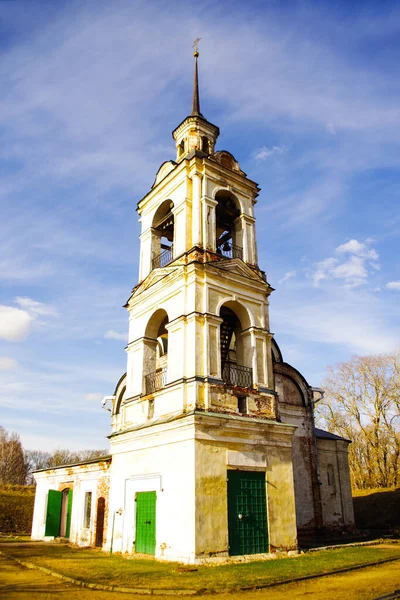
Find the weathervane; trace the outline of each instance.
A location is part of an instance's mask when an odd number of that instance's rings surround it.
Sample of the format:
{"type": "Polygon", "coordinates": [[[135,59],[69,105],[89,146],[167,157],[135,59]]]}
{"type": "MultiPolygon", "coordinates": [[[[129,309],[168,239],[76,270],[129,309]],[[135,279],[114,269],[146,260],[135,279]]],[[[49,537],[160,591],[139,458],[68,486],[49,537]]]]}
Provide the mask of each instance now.
{"type": "Polygon", "coordinates": [[[192,47],[195,48],[194,55],[197,58],[199,55],[198,48],[198,44],[201,39],[202,38],[197,38],[194,42],[192,47]]]}

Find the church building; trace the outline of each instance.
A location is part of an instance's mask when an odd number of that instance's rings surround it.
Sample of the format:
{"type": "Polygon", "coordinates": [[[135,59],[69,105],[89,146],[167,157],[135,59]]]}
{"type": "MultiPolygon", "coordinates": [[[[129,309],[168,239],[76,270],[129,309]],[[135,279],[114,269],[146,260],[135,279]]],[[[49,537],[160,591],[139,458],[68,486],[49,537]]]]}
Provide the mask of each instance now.
{"type": "Polygon", "coordinates": [[[104,405],[111,411],[110,454],[103,458],[35,472],[36,494],[32,539],[68,538],[71,543],[120,552],[149,554],[161,559],[195,563],[225,560],[230,556],[259,555],[297,550],[299,543],[323,531],[355,527],[347,455],[349,441],[314,427],[314,406],[324,392],[311,386],[297,370],[285,362],[269,326],[269,297],[273,289],[258,264],[255,207],[260,188],[245,174],[231,152],[215,149],[220,129],[205,118],[200,111],[196,49],[192,111],[172,132],[177,156],[161,165],[149,192],[139,201],[137,209],[141,222],[139,280],[126,303],[129,319],[129,341],[127,347],[127,370],[104,405]]]}

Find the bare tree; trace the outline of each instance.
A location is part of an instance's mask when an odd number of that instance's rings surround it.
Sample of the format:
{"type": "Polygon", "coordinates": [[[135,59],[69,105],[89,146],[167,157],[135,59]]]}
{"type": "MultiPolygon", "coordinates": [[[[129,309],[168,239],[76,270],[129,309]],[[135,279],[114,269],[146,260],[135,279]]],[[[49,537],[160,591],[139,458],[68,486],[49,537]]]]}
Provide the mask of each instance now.
{"type": "Polygon", "coordinates": [[[7,430],[0,426],[0,484],[12,484],[21,485],[25,484],[26,477],[27,473],[23,450],[18,433],[9,433],[7,430]]]}
{"type": "Polygon", "coordinates": [[[349,362],[339,364],[335,367],[329,367],[327,376],[323,386],[326,392],[325,398],[318,406],[317,414],[318,422],[332,432],[352,440],[349,451],[349,459],[353,486],[357,488],[388,487],[400,484],[400,352],[389,354],[352,358],[349,362]]]}
{"type": "Polygon", "coordinates": [[[26,482],[33,485],[34,481],[32,473],[36,470],[44,469],[48,469],[64,465],[72,464],[101,457],[107,455],[107,450],[92,450],[72,451],[65,449],[57,449],[52,452],[36,450],[25,450],[25,458],[27,477],[26,482]]]}

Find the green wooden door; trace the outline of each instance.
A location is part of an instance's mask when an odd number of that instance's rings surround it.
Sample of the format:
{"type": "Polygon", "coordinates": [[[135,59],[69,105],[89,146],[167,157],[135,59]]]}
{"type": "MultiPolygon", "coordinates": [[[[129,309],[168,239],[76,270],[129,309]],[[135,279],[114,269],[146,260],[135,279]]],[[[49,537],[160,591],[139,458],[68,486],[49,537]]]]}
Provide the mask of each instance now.
{"type": "Polygon", "coordinates": [[[150,492],[138,492],[136,495],[136,543],[135,548],[136,552],[155,555],[156,539],[156,491],[150,492]]]}
{"type": "Polygon", "coordinates": [[[268,552],[268,532],[266,498],[266,488],[265,473],[261,472],[235,471],[228,471],[228,523],[229,551],[230,555],[254,554],[268,552]]]}
{"type": "Polygon", "coordinates": [[[68,492],[67,511],[66,518],[66,522],[65,537],[68,538],[70,537],[70,529],[71,521],[72,505],[73,493],[72,489],[69,489],[68,492]]]}
{"type": "Polygon", "coordinates": [[[62,492],[54,490],[49,490],[48,494],[46,516],[45,532],[45,536],[53,536],[55,537],[59,535],[60,527],[61,510],[62,498],[62,492]]]}

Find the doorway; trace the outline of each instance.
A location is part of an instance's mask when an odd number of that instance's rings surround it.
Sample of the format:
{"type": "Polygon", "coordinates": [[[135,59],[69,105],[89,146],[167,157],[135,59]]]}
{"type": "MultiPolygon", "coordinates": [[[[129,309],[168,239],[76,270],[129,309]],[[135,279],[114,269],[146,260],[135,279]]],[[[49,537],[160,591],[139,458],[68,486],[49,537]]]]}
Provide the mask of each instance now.
{"type": "Polygon", "coordinates": [[[70,533],[73,491],[69,488],[67,488],[62,491],[54,490],[49,490],[47,500],[45,536],[60,537],[70,538],[70,533]]]}
{"type": "Polygon", "coordinates": [[[136,495],[136,539],[135,550],[137,553],[141,553],[154,555],[156,547],[156,493],[154,490],[149,492],[138,492],[136,495]]]}
{"type": "Polygon", "coordinates": [[[238,471],[228,470],[228,521],[229,555],[238,555],[267,553],[269,548],[266,497],[266,485],[265,472],[238,471]]]}

